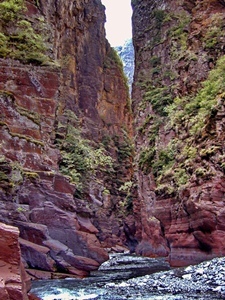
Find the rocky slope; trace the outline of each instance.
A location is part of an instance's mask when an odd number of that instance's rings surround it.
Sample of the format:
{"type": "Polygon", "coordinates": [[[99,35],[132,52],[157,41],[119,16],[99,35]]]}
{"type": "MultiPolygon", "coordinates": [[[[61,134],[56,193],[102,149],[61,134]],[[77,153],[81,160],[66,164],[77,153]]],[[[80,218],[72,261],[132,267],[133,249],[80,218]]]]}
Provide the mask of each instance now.
{"type": "Polygon", "coordinates": [[[138,167],[136,174],[138,190],[138,200],[135,204],[135,211],[141,220],[138,226],[137,238],[140,243],[137,248],[138,253],[150,256],[159,255],[170,256],[170,260],[173,265],[179,265],[193,263],[216,256],[225,255],[224,241],[225,233],[224,223],[225,213],[224,207],[225,191],[224,160],[225,156],[224,141],[225,112],[224,95],[225,89],[224,82],[225,2],[213,0],[209,1],[186,0],[182,1],[156,1],[132,0],[133,12],[133,36],[135,52],[135,70],[133,90],[133,105],[135,117],[136,139],[135,143],[137,151],[136,162],[138,167]]]}
{"type": "Polygon", "coordinates": [[[131,246],[134,242],[133,219],[128,210],[132,176],[132,160],[133,150],[131,140],[131,117],[128,90],[118,57],[105,38],[104,24],[105,20],[104,8],[100,0],[88,1],[80,0],[75,2],[46,0],[34,1],[12,0],[9,5],[6,1],[0,1],[1,29],[0,56],[0,105],[1,109],[0,132],[1,142],[0,155],[0,204],[1,210],[0,221],[18,226],[20,231],[20,242],[22,254],[27,267],[47,271],[51,274],[55,272],[64,272],[80,276],[86,276],[90,270],[96,269],[109,256],[104,247],[121,246],[125,243],[131,246]]]}

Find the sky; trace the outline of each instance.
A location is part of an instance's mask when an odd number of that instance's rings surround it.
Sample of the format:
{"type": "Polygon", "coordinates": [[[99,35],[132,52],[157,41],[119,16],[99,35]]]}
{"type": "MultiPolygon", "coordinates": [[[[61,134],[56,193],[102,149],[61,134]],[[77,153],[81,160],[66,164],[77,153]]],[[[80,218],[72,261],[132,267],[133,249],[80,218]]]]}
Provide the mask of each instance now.
{"type": "Polygon", "coordinates": [[[106,36],[110,43],[112,47],[123,45],[125,40],[126,40],[132,37],[131,17],[132,15],[131,0],[102,0],[103,5],[106,7],[106,20],[107,20],[105,25],[106,31],[106,36]]]}

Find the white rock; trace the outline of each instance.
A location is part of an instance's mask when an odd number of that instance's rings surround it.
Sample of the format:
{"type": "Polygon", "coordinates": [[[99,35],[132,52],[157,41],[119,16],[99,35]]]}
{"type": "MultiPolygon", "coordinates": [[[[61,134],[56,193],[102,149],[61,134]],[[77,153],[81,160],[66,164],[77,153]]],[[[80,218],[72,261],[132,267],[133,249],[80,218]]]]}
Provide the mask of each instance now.
{"type": "Polygon", "coordinates": [[[181,277],[184,279],[186,279],[191,280],[192,278],[192,274],[186,274],[181,277]]]}
{"type": "Polygon", "coordinates": [[[202,268],[200,268],[196,270],[196,274],[203,275],[204,273],[204,269],[202,268]]]}

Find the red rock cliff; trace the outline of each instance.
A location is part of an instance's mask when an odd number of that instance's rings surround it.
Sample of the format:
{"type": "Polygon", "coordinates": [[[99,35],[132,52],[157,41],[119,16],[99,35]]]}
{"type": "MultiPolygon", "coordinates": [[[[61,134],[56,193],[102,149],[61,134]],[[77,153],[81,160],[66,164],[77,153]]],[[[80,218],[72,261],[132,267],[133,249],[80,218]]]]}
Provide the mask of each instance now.
{"type": "Polygon", "coordinates": [[[21,255],[19,243],[18,239],[19,237],[19,231],[17,228],[0,223],[0,277],[1,281],[0,290],[0,298],[3,300],[28,300],[27,292],[28,286],[26,286],[26,282],[28,282],[27,277],[25,273],[24,267],[21,261],[21,255]]]}
{"type": "Polygon", "coordinates": [[[105,38],[104,24],[105,20],[104,7],[99,0],[59,1],[44,0],[38,1],[21,1],[16,8],[4,6],[5,1],[1,2],[1,19],[2,37],[6,43],[0,45],[0,99],[1,115],[0,126],[1,147],[0,167],[1,221],[18,226],[20,230],[20,241],[22,253],[27,267],[53,272],[65,272],[84,277],[91,270],[98,268],[99,264],[109,257],[104,247],[127,244],[132,246],[135,242],[132,216],[129,216],[127,194],[131,187],[128,183],[132,181],[132,165],[131,120],[128,91],[120,63],[117,56],[105,38]]]}
{"type": "Polygon", "coordinates": [[[225,1],[190,1],[157,1],[133,0],[133,28],[136,66],[133,93],[136,135],[137,163],[138,167],[137,176],[139,200],[136,204],[135,208],[141,219],[137,235],[139,242],[136,252],[146,255],[152,256],[156,255],[169,256],[172,264],[177,265],[193,263],[216,256],[225,255],[225,247],[224,241],[225,233],[224,222],[225,213],[224,209],[225,193],[224,159],[225,155],[224,142],[225,111],[224,100],[224,51],[225,33],[223,24],[225,19],[225,1]]]}

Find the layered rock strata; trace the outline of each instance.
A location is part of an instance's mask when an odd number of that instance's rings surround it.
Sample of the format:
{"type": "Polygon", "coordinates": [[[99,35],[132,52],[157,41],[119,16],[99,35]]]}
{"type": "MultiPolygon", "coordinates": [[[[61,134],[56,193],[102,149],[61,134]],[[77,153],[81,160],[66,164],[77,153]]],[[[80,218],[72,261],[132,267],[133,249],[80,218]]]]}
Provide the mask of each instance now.
{"type": "Polygon", "coordinates": [[[137,156],[136,161],[138,166],[137,175],[138,194],[139,200],[136,204],[135,209],[141,220],[138,227],[137,237],[140,243],[137,249],[138,253],[149,256],[160,255],[169,256],[172,264],[177,265],[193,263],[225,254],[224,237],[225,237],[224,224],[225,179],[224,174],[224,126],[225,122],[224,105],[224,47],[225,37],[224,26],[225,11],[223,1],[158,1],[132,0],[133,12],[133,36],[135,52],[135,70],[133,90],[133,104],[135,119],[137,156]]]}
{"type": "Polygon", "coordinates": [[[131,132],[128,90],[122,70],[115,53],[105,38],[104,21],[105,23],[104,7],[99,0],[91,1],[21,1],[25,7],[20,8],[17,15],[10,15],[14,19],[1,24],[7,41],[13,41],[13,48],[9,42],[9,49],[1,48],[0,93],[1,118],[0,125],[1,148],[0,167],[1,221],[18,226],[20,233],[20,242],[22,254],[27,267],[47,271],[51,274],[55,272],[63,272],[83,277],[88,274],[109,257],[106,248],[127,243],[135,243],[133,226],[134,222],[133,218],[128,216],[125,203],[126,191],[118,189],[132,179],[132,149],[130,141],[131,132]],[[27,29],[35,41],[44,47],[31,46],[33,42],[27,34],[27,29]],[[22,49],[27,45],[26,54],[22,49]]]}
{"type": "Polygon", "coordinates": [[[28,300],[27,292],[29,287],[29,280],[27,276],[23,265],[21,261],[21,255],[19,243],[18,239],[19,237],[19,231],[16,227],[8,226],[0,222],[0,278],[1,282],[0,287],[0,298],[3,300],[28,300]]]}

